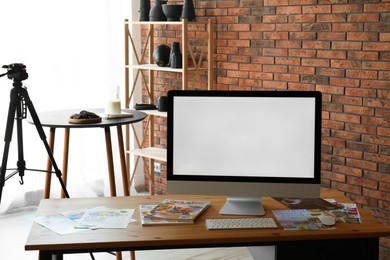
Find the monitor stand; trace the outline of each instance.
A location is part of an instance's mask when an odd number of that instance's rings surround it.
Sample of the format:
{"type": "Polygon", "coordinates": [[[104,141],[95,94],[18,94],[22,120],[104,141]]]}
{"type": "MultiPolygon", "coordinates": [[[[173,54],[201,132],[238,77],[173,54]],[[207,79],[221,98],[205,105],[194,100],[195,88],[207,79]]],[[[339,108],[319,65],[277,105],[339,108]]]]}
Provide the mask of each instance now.
{"type": "Polygon", "coordinates": [[[219,213],[223,215],[244,215],[257,216],[261,216],[265,215],[265,212],[263,207],[261,198],[259,197],[228,197],[226,202],[222,209],[221,209],[219,213]]]}

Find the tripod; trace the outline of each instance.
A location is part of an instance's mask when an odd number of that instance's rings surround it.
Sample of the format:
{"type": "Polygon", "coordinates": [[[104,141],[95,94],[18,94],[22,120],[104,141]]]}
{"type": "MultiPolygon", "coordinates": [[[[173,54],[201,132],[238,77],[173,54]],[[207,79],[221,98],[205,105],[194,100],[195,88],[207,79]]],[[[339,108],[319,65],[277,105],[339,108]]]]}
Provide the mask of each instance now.
{"type": "Polygon", "coordinates": [[[19,63],[15,63],[10,65],[5,65],[2,67],[8,69],[7,73],[1,74],[0,77],[7,75],[8,79],[13,79],[13,87],[10,93],[10,100],[4,142],[5,140],[4,150],[1,167],[0,182],[0,202],[1,204],[2,191],[6,181],[18,173],[20,177],[20,185],[24,184],[23,178],[26,170],[35,171],[46,172],[46,170],[27,169],[24,159],[23,144],[23,137],[22,120],[26,118],[28,109],[35,126],[48,154],[50,160],[54,169],[55,170],[51,172],[56,174],[66,198],[70,198],[64,183],[61,177],[61,172],[56,163],[52,152],[47,142],[45,134],[33,104],[28,95],[27,89],[22,86],[22,81],[28,78],[25,65],[19,63]],[[14,171],[7,176],[6,175],[6,170],[10,144],[12,137],[14,123],[14,119],[16,120],[17,126],[18,158],[16,169],[8,169],[14,171]]]}

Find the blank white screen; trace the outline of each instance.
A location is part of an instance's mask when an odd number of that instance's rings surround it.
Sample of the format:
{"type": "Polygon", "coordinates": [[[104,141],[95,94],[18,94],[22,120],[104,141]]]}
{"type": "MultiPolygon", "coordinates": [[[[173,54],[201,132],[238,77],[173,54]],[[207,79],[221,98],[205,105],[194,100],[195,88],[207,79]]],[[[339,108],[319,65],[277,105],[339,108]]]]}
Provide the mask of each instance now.
{"type": "Polygon", "coordinates": [[[275,177],[312,178],[314,174],[314,162],[315,98],[285,97],[280,98],[270,97],[174,97],[173,168],[173,175],[233,176],[244,177],[275,177]]]}

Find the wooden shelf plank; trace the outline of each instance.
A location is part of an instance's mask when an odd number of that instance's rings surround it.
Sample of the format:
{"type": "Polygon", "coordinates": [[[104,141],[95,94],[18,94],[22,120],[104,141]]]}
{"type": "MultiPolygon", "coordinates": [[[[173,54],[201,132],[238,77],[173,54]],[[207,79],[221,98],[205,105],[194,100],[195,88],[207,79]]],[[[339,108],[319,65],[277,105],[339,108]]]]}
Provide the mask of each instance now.
{"type": "Polygon", "coordinates": [[[157,71],[164,71],[171,72],[182,73],[183,71],[183,69],[181,68],[175,68],[165,67],[161,67],[155,64],[139,64],[141,65],[133,64],[135,65],[130,65],[127,67],[134,69],[152,70],[157,71]]]}
{"type": "Polygon", "coordinates": [[[138,110],[145,113],[149,115],[152,115],[162,117],[167,117],[167,112],[157,111],[159,110],[138,110]]]}
{"type": "Polygon", "coordinates": [[[161,161],[166,162],[167,154],[166,149],[153,147],[146,147],[148,148],[130,150],[130,153],[139,156],[149,158],[161,161]]]}

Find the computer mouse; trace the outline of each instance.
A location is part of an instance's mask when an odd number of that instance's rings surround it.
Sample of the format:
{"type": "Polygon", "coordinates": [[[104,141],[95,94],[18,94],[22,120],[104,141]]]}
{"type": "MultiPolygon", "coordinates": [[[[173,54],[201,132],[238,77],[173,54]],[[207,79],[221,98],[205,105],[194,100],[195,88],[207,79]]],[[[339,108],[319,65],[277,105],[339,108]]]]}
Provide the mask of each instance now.
{"type": "Polygon", "coordinates": [[[335,218],[333,216],[325,215],[321,215],[318,217],[320,221],[323,225],[329,226],[333,226],[335,223],[335,218]]]}

